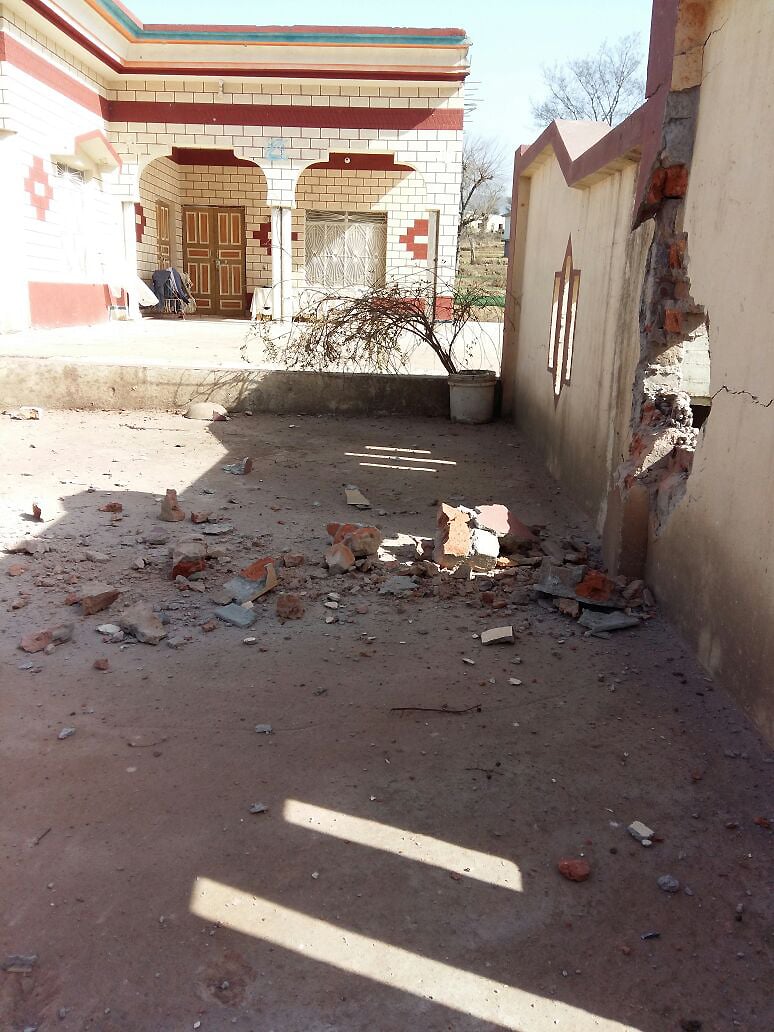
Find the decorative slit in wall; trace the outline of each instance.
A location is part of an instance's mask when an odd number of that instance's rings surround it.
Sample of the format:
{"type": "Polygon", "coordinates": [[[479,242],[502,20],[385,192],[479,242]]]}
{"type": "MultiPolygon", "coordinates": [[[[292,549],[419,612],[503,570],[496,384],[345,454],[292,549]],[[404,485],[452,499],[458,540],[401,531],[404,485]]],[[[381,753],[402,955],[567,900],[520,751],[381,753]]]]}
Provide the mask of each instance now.
{"type": "Polygon", "coordinates": [[[558,400],[563,386],[570,383],[580,279],[580,271],[573,267],[572,242],[570,236],[561,269],[555,273],[552,302],[552,309],[548,348],[548,371],[552,374],[554,399],[558,400]]]}

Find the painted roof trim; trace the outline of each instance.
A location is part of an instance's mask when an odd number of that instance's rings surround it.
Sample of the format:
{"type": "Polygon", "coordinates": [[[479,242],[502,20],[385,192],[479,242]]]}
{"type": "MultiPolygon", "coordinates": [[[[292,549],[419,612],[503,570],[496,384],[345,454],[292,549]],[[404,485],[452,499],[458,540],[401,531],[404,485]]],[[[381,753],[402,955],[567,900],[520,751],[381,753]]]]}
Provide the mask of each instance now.
{"type": "Polygon", "coordinates": [[[409,46],[466,46],[469,42],[463,29],[456,28],[393,28],[389,27],[296,25],[290,26],[265,26],[144,24],[130,11],[115,0],[87,0],[87,2],[128,39],[133,42],[243,43],[336,44],[350,45],[409,46]]]}
{"type": "Polygon", "coordinates": [[[406,29],[355,27],[295,26],[204,26],[144,25],[116,0],[14,0],[30,9],[98,62],[119,76],[209,75],[220,78],[357,79],[377,81],[462,83],[470,72],[467,60],[469,42],[463,30],[454,28],[406,29]]]}

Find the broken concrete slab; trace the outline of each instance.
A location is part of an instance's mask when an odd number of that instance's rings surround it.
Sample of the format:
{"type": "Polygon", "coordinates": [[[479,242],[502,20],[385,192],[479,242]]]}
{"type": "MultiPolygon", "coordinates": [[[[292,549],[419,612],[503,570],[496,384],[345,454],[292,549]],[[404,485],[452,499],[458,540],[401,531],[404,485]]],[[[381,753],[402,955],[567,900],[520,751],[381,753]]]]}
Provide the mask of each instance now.
{"type": "Polygon", "coordinates": [[[216,608],[213,612],[213,616],[225,623],[244,629],[251,627],[256,622],[257,616],[256,610],[250,609],[246,609],[235,603],[230,604],[216,608]]]}
{"type": "Polygon", "coordinates": [[[488,530],[474,529],[471,534],[471,553],[468,558],[467,562],[471,569],[478,572],[488,572],[496,568],[500,547],[499,541],[496,535],[488,530]]]}
{"type": "Polygon", "coordinates": [[[206,402],[191,402],[187,407],[183,414],[185,418],[195,420],[211,422],[216,421],[228,421],[228,412],[223,406],[216,403],[206,402]]]}
{"type": "Polygon", "coordinates": [[[638,626],[641,622],[639,618],[620,612],[599,612],[586,608],[577,623],[593,633],[607,632],[630,628],[638,626]]]}
{"type": "Polygon", "coordinates": [[[231,600],[241,605],[246,602],[255,600],[275,588],[278,582],[273,564],[269,563],[264,569],[264,576],[260,579],[253,579],[239,575],[231,579],[223,584],[223,591],[228,594],[231,600]]]}
{"type": "Polygon", "coordinates": [[[540,579],[534,586],[537,591],[543,594],[555,597],[576,599],[576,586],[582,579],[585,573],[585,566],[566,567],[555,563],[547,556],[542,562],[540,568],[540,579]]]}
{"type": "Polygon", "coordinates": [[[370,508],[371,504],[369,501],[355,485],[346,485],[345,491],[346,504],[362,510],[370,508]]]}
{"type": "Polygon", "coordinates": [[[480,639],[482,645],[498,644],[505,643],[512,644],[514,641],[514,634],[513,627],[509,625],[487,629],[481,632],[480,639]]]}
{"type": "Polygon", "coordinates": [[[409,594],[415,590],[417,586],[412,577],[397,575],[387,578],[380,588],[380,594],[401,595],[405,595],[409,594]]]}
{"type": "Polygon", "coordinates": [[[122,630],[131,635],[138,641],[146,644],[157,645],[167,636],[167,632],[162,622],[154,612],[150,603],[138,602],[123,611],[117,618],[117,622],[122,630]]]}

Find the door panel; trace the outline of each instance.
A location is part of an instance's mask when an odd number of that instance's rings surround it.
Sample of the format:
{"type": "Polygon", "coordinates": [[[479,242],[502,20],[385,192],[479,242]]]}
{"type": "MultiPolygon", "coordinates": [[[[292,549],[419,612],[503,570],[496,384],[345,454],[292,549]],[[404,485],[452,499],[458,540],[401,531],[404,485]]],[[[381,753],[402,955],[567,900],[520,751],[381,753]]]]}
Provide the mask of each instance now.
{"type": "Polygon", "coordinates": [[[158,201],[156,208],[157,261],[157,269],[166,269],[171,262],[170,207],[166,202],[158,201]]]}
{"type": "Polygon", "coordinates": [[[239,208],[202,208],[184,208],[184,264],[192,283],[192,290],[199,312],[215,315],[242,315],[245,310],[245,250],[244,211],[239,208]]]}

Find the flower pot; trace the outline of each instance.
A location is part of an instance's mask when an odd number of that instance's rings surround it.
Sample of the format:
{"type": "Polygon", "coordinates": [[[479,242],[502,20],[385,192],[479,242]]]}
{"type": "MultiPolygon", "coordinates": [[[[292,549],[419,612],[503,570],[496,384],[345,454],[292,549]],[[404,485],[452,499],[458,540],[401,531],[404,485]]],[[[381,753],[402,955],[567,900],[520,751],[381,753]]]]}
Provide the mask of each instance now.
{"type": "Polygon", "coordinates": [[[470,424],[480,424],[493,420],[495,391],[498,377],[492,370],[464,370],[448,376],[450,396],[450,417],[452,421],[470,424]]]}

